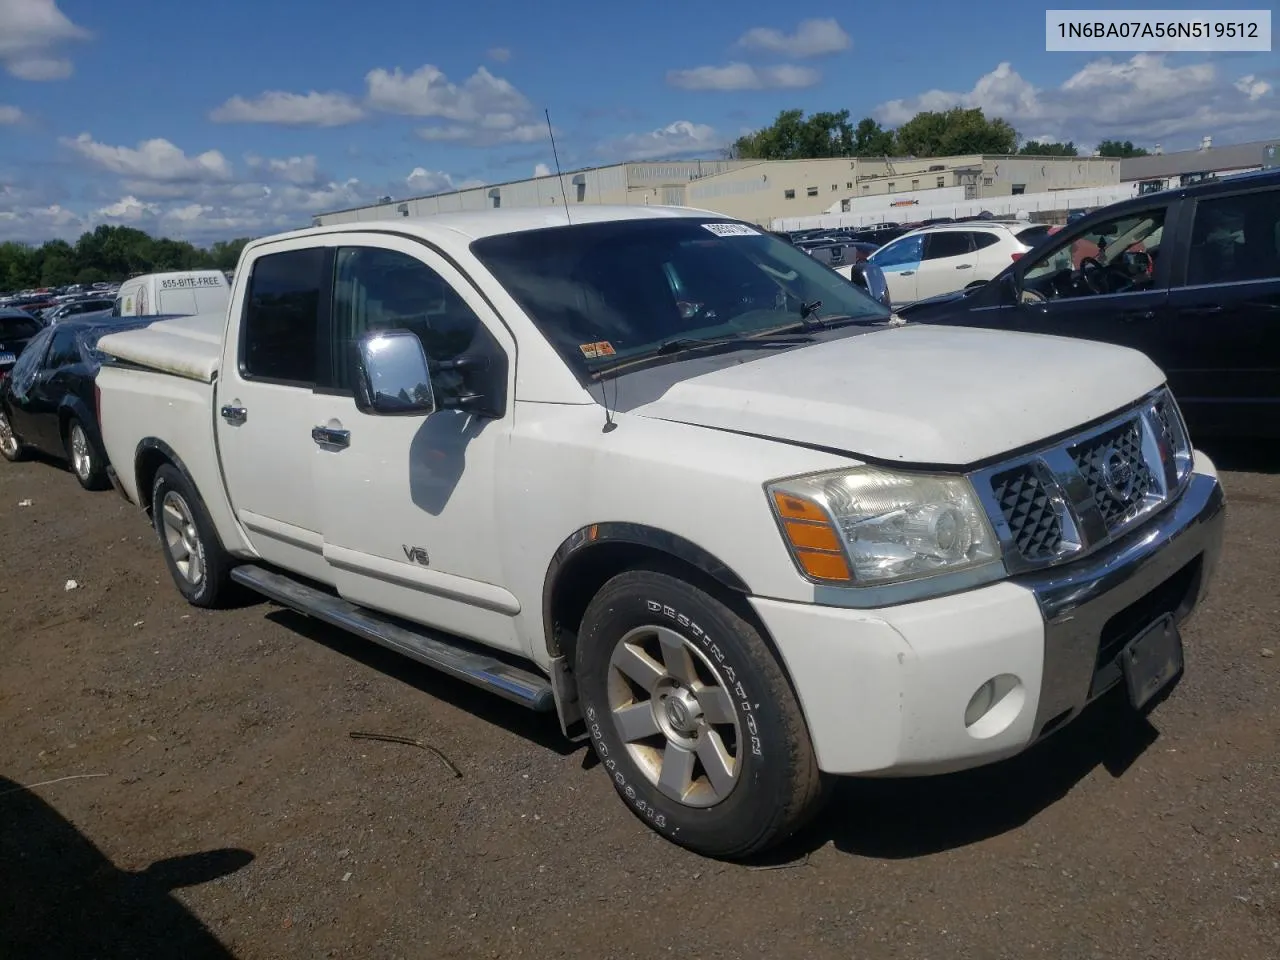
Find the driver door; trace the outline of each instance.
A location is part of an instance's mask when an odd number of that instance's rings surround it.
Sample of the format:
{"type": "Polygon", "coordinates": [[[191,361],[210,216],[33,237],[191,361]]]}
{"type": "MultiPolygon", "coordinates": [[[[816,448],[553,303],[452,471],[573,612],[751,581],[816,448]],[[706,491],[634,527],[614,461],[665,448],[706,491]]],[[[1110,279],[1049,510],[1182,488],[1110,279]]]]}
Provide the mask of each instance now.
{"type": "Polygon", "coordinates": [[[1147,354],[1169,377],[1175,392],[1186,373],[1189,329],[1180,332],[1169,307],[1170,256],[1161,256],[1160,247],[1175,236],[1177,204],[1165,203],[1126,212],[1109,221],[1062,232],[1057,241],[1046,245],[1021,274],[1022,302],[1013,308],[1019,330],[1098,341],[1130,347],[1147,354]]]}

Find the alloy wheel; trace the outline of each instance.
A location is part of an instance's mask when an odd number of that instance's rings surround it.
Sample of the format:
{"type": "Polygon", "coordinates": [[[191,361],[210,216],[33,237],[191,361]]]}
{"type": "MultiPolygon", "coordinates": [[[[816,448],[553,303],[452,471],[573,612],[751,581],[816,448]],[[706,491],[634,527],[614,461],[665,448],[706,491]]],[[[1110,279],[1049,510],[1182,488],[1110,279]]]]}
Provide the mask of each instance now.
{"type": "Polygon", "coordinates": [[[691,807],[710,807],[726,799],[739,780],[741,769],[741,734],[732,695],[722,675],[701,650],[674,629],[655,625],[632,629],[618,641],[611,655],[608,680],[608,699],[612,720],[631,757],[644,776],[666,796],[691,807]]]}
{"type": "Polygon", "coordinates": [[[171,490],[165,493],[161,506],[161,515],[164,540],[171,557],[179,572],[187,582],[194,585],[199,584],[204,575],[204,554],[191,510],[183,497],[171,490]]]}

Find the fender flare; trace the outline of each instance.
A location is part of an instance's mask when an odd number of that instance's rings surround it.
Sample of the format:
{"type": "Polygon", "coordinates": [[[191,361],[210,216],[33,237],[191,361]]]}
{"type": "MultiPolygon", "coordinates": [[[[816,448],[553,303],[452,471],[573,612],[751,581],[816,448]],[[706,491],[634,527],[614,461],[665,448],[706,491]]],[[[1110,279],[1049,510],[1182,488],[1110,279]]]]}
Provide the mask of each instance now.
{"type": "Polygon", "coordinates": [[[143,485],[140,466],[145,456],[150,453],[158,454],[173,465],[184,477],[194,490],[200,492],[192,474],[178,454],[165,441],[152,437],[147,437],[139,442],[135,451],[133,467],[140,506],[150,513],[151,505],[151,492],[150,485],[143,485]]]}
{"type": "Polygon", "coordinates": [[[750,592],[747,584],[732,568],[704,548],[676,534],[648,525],[626,522],[603,522],[582,527],[564,540],[553,555],[544,578],[542,609],[545,641],[549,652],[555,655],[557,644],[555,637],[554,604],[556,589],[562,574],[594,549],[604,545],[623,544],[646,548],[670,556],[694,567],[735,593],[746,595],[750,592]]]}

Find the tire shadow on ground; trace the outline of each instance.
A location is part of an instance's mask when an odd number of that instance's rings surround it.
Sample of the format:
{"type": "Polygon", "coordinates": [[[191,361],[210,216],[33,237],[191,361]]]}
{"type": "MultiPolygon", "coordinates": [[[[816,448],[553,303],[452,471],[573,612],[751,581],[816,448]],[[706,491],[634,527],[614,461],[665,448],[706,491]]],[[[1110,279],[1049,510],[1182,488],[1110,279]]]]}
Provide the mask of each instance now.
{"type": "Polygon", "coordinates": [[[118,869],[85,835],[32,791],[0,775],[0,939],[0,950],[6,957],[94,958],[182,957],[186,960],[233,960],[233,955],[212,932],[171,893],[176,889],[202,884],[238,871],[255,859],[252,853],[239,849],[221,849],[163,859],[138,872],[118,869]]]}

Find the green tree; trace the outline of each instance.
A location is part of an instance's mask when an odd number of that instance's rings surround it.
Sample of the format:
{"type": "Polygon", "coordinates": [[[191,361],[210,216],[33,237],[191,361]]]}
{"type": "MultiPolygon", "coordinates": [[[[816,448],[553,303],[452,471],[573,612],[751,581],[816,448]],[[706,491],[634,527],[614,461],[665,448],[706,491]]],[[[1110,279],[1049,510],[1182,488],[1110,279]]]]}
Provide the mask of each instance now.
{"type": "Polygon", "coordinates": [[[1126,158],[1148,156],[1150,152],[1145,149],[1134,145],[1132,141],[1104,140],[1097,145],[1097,154],[1103,157],[1126,158]]]}
{"type": "Polygon", "coordinates": [[[1072,140],[1065,143],[1057,142],[1027,141],[1017,152],[1021,155],[1048,156],[1061,157],[1075,157],[1079,155],[1078,149],[1072,140]]]}
{"type": "Polygon", "coordinates": [[[60,286],[72,283],[76,270],[74,252],[70,245],[60,240],[53,240],[45,243],[40,250],[42,260],[41,269],[41,284],[45,286],[60,286]]]}
{"type": "Polygon", "coordinates": [[[854,135],[849,120],[849,110],[815,113],[806,118],[802,109],[783,110],[771,125],[738,138],[730,149],[730,153],[734,158],[768,160],[824,158],[848,156],[853,155],[854,135]]]}
{"type": "Polygon", "coordinates": [[[100,269],[96,267],[84,267],[75,275],[74,283],[86,286],[107,280],[106,274],[100,269]]]}
{"type": "Polygon", "coordinates": [[[1004,120],[999,118],[988,119],[980,108],[955,108],[945,111],[920,113],[899,127],[895,133],[899,153],[917,157],[932,157],[971,154],[1011,154],[1015,152],[1018,138],[1016,130],[1004,120]]]}
{"type": "Polygon", "coordinates": [[[890,130],[884,130],[878,122],[868,116],[859,122],[853,132],[853,155],[859,157],[881,157],[894,155],[896,146],[894,132],[890,130]]]}

